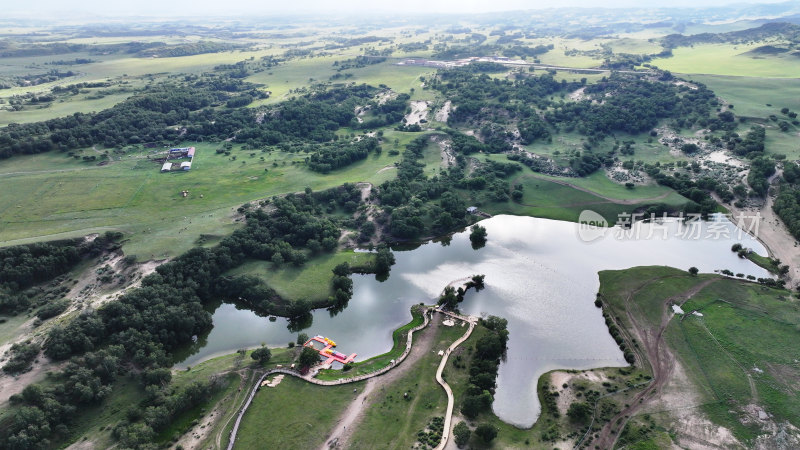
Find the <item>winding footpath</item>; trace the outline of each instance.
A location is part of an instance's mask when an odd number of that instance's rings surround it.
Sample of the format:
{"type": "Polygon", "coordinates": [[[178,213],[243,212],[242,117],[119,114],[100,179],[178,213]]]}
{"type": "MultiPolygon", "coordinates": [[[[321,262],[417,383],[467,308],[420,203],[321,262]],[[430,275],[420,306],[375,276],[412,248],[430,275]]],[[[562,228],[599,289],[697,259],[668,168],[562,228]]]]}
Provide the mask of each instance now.
{"type": "Polygon", "coordinates": [[[323,386],[330,386],[348,384],[379,376],[398,366],[410,353],[413,343],[413,333],[423,329],[428,326],[433,312],[439,312],[454,318],[468,323],[469,327],[465,334],[449,346],[442,359],[436,373],[436,380],[447,393],[448,403],[441,443],[434,450],[442,450],[447,443],[451,430],[452,413],[454,408],[454,398],[451,388],[442,378],[442,373],[446,365],[450,353],[466,340],[471,334],[477,321],[475,317],[467,317],[433,308],[429,308],[423,314],[424,322],[420,325],[408,331],[405,350],[393,363],[373,372],[349,378],[334,380],[319,380],[314,378],[315,372],[304,375],[297,371],[285,368],[276,368],[268,370],[259,377],[249,395],[238,413],[230,434],[227,450],[233,449],[242,419],[246,411],[250,406],[264,379],[272,375],[281,374],[293,376],[304,380],[310,383],[323,386]]]}
{"type": "Polygon", "coordinates": [[[466,321],[469,325],[467,332],[461,337],[449,346],[442,359],[436,373],[436,380],[444,389],[448,398],[448,403],[444,421],[441,442],[434,450],[443,450],[447,443],[452,429],[452,415],[454,407],[454,396],[450,387],[442,378],[442,373],[447,363],[449,355],[461,344],[469,338],[476,324],[476,320],[471,317],[464,317],[450,312],[440,311],[445,314],[460,320],[466,321]]]}

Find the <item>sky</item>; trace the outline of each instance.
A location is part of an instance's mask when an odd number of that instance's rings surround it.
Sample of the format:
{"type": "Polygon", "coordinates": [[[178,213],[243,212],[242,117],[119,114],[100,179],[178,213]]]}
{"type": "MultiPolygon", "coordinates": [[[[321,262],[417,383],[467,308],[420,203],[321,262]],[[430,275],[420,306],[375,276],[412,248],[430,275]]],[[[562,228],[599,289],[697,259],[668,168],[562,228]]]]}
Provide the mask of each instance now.
{"type": "MultiPolygon", "coordinates": [[[[4,14],[17,14],[39,16],[67,13],[74,15],[88,12],[95,16],[116,16],[135,15],[139,16],[256,15],[274,15],[292,13],[302,14],[335,12],[349,14],[357,12],[398,13],[417,13],[421,12],[436,13],[456,12],[461,13],[473,13],[563,7],[590,7],[623,8],[724,6],[733,3],[729,0],[605,0],[601,2],[594,0],[363,0],[297,0],[287,1],[265,0],[151,0],[120,1],[110,0],[31,0],[20,2],[0,0],[4,14]]],[[[737,3],[779,3],[785,0],[745,0],[737,3]]]]}

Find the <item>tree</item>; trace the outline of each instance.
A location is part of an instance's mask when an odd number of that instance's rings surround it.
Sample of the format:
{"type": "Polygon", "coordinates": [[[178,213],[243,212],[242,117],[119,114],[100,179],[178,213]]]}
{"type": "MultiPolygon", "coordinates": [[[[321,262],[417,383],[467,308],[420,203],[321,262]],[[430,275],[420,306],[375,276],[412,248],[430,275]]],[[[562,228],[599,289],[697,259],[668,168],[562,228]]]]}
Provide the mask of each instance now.
{"type": "Polygon", "coordinates": [[[302,345],[309,340],[309,336],[305,333],[299,333],[296,340],[296,344],[298,345],[302,345]]]}
{"type": "Polygon", "coordinates": [[[390,270],[391,266],[395,264],[395,259],[393,254],[389,248],[385,244],[381,244],[378,248],[375,261],[375,269],[377,274],[388,274],[390,270]]]}
{"type": "Polygon", "coordinates": [[[485,423],[478,426],[475,430],[476,435],[480,437],[487,443],[492,441],[497,435],[498,431],[496,427],[487,423],[485,423]]]}
{"type": "Polygon", "coordinates": [[[455,442],[457,446],[461,447],[467,444],[471,435],[471,431],[465,422],[461,421],[454,427],[453,432],[455,438],[455,442]]]}
{"type": "Polygon", "coordinates": [[[688,154],[692,154],[698,152],[699,148],[696,144],[692,143],[687,143],[682,145],[681,149],[684,153],[688,154]]]}
{"type": "Polygon", "coordinates": [[[256,361],[258,361],[261,365],[266,364],[270,360],[271,356],[271,351],[266,347],[261,347],[251,352],[251,358],[256,361]]]}
{"type": "Polygon", "coordinates": [[[692,276],[696,276],[699,272],[699,269],[693,266],[694,267],[690,267],[688,271],[692,276]]]}
{"type": "Polygon", "coordinates": [[[483,247],[486,243],[487,237],[487,233],[486,228],[477,224],[471,227],[470,241],[471,241],[473,248],[477,249],[483,247]]]}
{"type": "Polygon", "coordinates": [[[304,346],[298,358],[298,363],[301,369],[305,370],[311,367],[319,361],[319,355],[317,351],[312,348],[304,346]]]}
{"type": "Polygon", "coordinates": [[[298,299],[293,302],[288,306],[287,311],[287,315],[290,319],[294,319],[305,316],[309,314],[311,310],[311,304],[307,300],[303,299],[298,299]]]}
{"type": "Polygon", "coordinates": [[[576,402],[571,404],[567,411],[567,415],[573,422],[580,423],[585,423],[590,417],[592,413],[592,409],[588,403],[582,402],[576,402]]]}
{"type": "Polygon", "coordinates": [[[438,303],[445,306],[445,307],[450,309],[455,308],[458,302],[458,297],[455,292],[455,289],[451,286],[447,286],[444,291],[440,298],[438,303]]]}
{"type": "Polygon", "coordinates": [[[484,273],[479,275],[472,275],[471,280],[467,284],[467,288],[471,287],[478,291],[482,290],[485,286],[485,277],[484,273]]]}

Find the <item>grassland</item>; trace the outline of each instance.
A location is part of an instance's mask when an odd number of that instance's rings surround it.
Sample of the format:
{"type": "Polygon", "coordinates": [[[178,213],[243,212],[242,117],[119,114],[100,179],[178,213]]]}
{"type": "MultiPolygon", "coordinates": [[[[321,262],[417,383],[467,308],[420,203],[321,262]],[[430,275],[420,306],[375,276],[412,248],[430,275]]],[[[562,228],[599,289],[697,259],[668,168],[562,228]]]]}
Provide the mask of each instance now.
{"type": "MultiPolygon", "coordinates": [[[[76,161],[58,152],[18,157],[0,162],[0,174],[6,194],[0,200],[2,219],[1,241],[6,245],[85,234],[111,229],[123,230],[128,238],[123,248],[127,254],[133,254],[144,260],[165,258],[180,254],[192,247],[201,235],[227,235],[235,228],[232,217],[238,204],[289,192],[300,192],[307,186],[317,190],[333,187],[346,182],[368,181],[377,183],[394,174],[390,171],[379,171],[398,160],[399,156],[390,156],[387,151],[327,175],[317,174],[293,163],[301,161],[301,157],[276,151],[267,153],[233,150],[236,159],[215,152],[217,145],[205,143],[185,143],[197,146],[197,155],[191,172],[159,174],[157,164],[148,160],[146,150],[135,150],[115,158],[109,165],[101,166],[76,161]],[[191,194],[184,199],[179,193],[187,189],[191,194]]],[[[87,150],[83,153],[100,155],[99,151],[87,150]]]]}
{"type": "MultiPolygon", "coordinates": [[[[273,103],[285,100],[291,96],[293,90],[305,87],[315,82],[329,81],[330,77],[338,73],[333,65],[334,62],[356,56],[357,52],[350,55],[323,56],[298,60],[277,66],[263,72],[248,77],[247,81],[264,84],[264,89],[271,92],[270,98],[253,104],[255,106],[266,103],[273,103]]],[[[434,95],[433,91],[423,90],[421,86],[420,76],[426,76],[436,72],[430,68],[419,66],[400,66],[394,65],[395,59],[362,68],[345,70],[340,73],[351,75],[346,79],[342,78],[336,82],[344,81],[369,84],[374,86],[385,85],[398,92],[408,93],[414,88],[414,100],[432,100],[434,95]]]]}
{"type": "MultiPolygon", "coordinates": [[[[632,292],[635,308],[628,311],[650,324],[657,323],[664,300],[680,292],[686,292],[701,283],[712,281],[681,306],[686,313],[697,311],[703,316],[691,314],[671,320],[665,331],[665,340],[686,371],[700,399],[697,408],[716,424],[726,427],[745,445],[752,445],[756,437],[769,431],[769,423],[800,423],[800,404],[796,401],[800,376],[796,362],[800,357],[796,344],[800,322],[800,309],[795,298],[787,291],[767,288],[744,281],[712,275],[693,277],[681,270],[659,267],[649,267],[618,271],[600,272],[601,291],[613,309],[618,312],[625,306],[620,302],[632,292]],[[753,416],[758,408],[765,411],[771,416],[767,422],[756,420],[753,416]]],[[[664,424],[672,420],[668,413],[653,414],[664,424]]]]}
{"type": "MultiPolygon", "coordinates": [[[[396,175],[391,169],[401,156],[391,156],[387,150],[401,148],[418,134],[385,130],[383,153],[326,175],[309,171],[302,163],[302,157],[277,151],[261,151],[242,150],[235,146],[231,156],[214,152],[219,146],[211,143],[184,143],[198,148],[193,169],[189,172],[159,174],[158,165],[148,159],[152,151],[139,148],[126,149],[125,153],[111,153],[108,165],[100,166],[73,159],[59,152],[17,157],[0,162],[0,178],[7,194],[0,199],[0,240],[4,246],[39,240],[81,236],[91,233],[115,229],[127,233],[123,249],[141,260],[161,259],[179,255],[198,243],[212,241],[215,236],[225,236],[238,226],[233,219],[239,204],[289,192],[302,191],[306,186],[319,191],[345,182],[368,182],[378,184],[396,175]],[[189,197],[181,197],[180,192],[188,189],[189,197]]],[[[527,175],[520,180],[527,187],[523,205],[513,203],[486,205],[487,211],[573,220],[586,204],[606,208],[609,217],[614,217],[621,210],[612,202],[566,186],[557,185],[527,175]]],[[[601,195],[627,201],[668,195],[658,201],[672,204],[683,202],[682,198],[658,186],[641,186],[631,191],[604,178],[600,173],[585,180],[570,179],[601,195]]],[[[442,166],[438,147],[431,143],[425,150],[426,174],[433,175],[442,166]]],[[[264,269],[265,276],[277,281],[301,275],[286,268],[278,274],[264,269]]],[[[284,293],[293,289],[312,289],[302,294],[317,296],[313,289],[293,286],[284,280],[284,293]]],[[[102,156],[100,150],[86,149],[80,155],[102,156]]]]}
{"type": "Polygon", "coordinates": [[[255,260],[246,263],[229,272],[229,274],[248,274],[260,277],[282,297],[292,299],[325,300],[333,294],[330,284],[333,268],[339,264],[346,262],[352,267],[361,267],[371,262],[374,258],[374,253],[356,252],[346,250],[337,253],[320,255],[308,261],[304,266],[299,268],[287,265],[277,268],[270,262],[255,260]]]}
{"type": "Polygon", "coordinates": [[[786,107],[796,111],[800,110],[800,81],[796,78],[768,78],[743,76],[693,75],[688,79],[706,84],[715,94],[734,106],[733,112],[738,115],[749,117],[764,118],[772,114],[780,115],[780,109],[786,107]]]}
{"type": "Polygon", "coordinates": [[[384,389],[374,394],[375,398],[365,412],[365,417],[353,434],[350,449],[370,449],[374,448],[395,449],[404,449],[411,448],[417,440],[417,433],[425,429],[431,418],[444,416],[447,403],[447,398],[445,393],[435,380],[435,374],[441,358],[437,354],[438,350],[444,350],[454,341],[464,334],[467,329],[460,327],[448,327],[437,325],[434,321],[428,331],[434,333],[431,350],[418,360],[415,365],[384,389]]]}
{"type": "Polygon", "coordinates": [[[107,109],[129,97],[131,93],[121,93],[108,95],[101,98],[88,98],[92,95],[86,94],[82,94],[76,97],[63,101],[59,101],[53,102],[48,108],[36,107],[14,112],[7,110],[0,110],[0,126],[4,126],[10,123],[28,123],[48,120],[55,117],[62,117],[71,115],[79,112],[84,113],[96,112],[107,109]]]}
{"type": "MultiPolygon", "coordinates": [[[[776,123],[767,118],[774,115],[780,120],[792,121],[780,111],[784,107],[796,112],[800,110],[800,80],[793,78],[772,78],[738,77],[711,75],[692,75],[689,79],[706,84],[718,96],[728,103],[734,105],[733,112],[738,116],[747,118],[750,122],[764,124],[766,131],[766,152],[770,154],[784,154],[790,159],[800,159],[800,150],[797,145],[797,130],[794,126],[787,132],[781,132],[776,123]]],[[[740,130],[745,129],[751,125],[747,123],[740,126],[740,130]]]]}
{"type": "MultiPolygon", "coordinates": [[[[624,133],[616,133],[615,138],[608,138],[594,145],[592,151],[596,153],[610,152],[618,142],[633,141],[634,154],[630,156],[620,156],[621,160],[634,160],[652,164],[658,162],[662,164],[689,159],[683,156],[676,156],[670,153],[669,148],[659,142],[658,138],[651,138],[647,135],[631,135],[624,133]]],[[[576,151],[583,152],[586,138],[576,133],[561,133],[553,137],[553,143],[537,141],[524,147],[525,149],[533,153],[550,157],[560,164],[567,165],[570,158],[570,154],[576,151]]]]}
{"type": "Polygon", "coordinates": [[[277,387],[260,389],[243,418],[236,442],[235,449],[289,448],[317,448],[324,444],[327,435],[333,427],[336,420],[348,405],[358,395],[352,389],[362,390],[364,382],[337,386],[318,386],[293,377],[286,377],[277,387]]]}
{"type": "Polygon", "coordinates": [[[764,43],[755,43],[746,45],[718,44],[699,44],[692,47],[680,47],[673,50],[673,56],[668,58],[659,58],[652,60],[652,64],[662,69],[681,74],[706,74],[734,76],[777,78],[794,78],[800,68],[800,59],[789,55],[783,56],[768,55],[756,57],[747,53],[764,43]]]}
{"type": "MultiPolygon", "coordinates": [[[[161,431],[157,438],[160,443],[174,442],[189,429],[203,427],[211,427],[210,435],[221,432],[226,423],[220,417],[235,410],[239,405],[241,388],[247,389],[245,382],[249,367],[254,367],[248,352],[226,355],[209,360],[187,370],[173,372],[172,386],[180,388],[194,382],[205,382],[213,378],[219,379],[218,387],[207,401],[178,415],[168,428],[161,431]]],[[[69,441],[90,442],[97,448],[105,448],[113,445],[115,441],[111,434],[112,429],[117,423],[125,418],[128,409],[140,403],[143,395],[139,381],[136,376],[132,375],[120,379],[113,387],[111,395],[98,405],[89,407],[70,424],[70,434],[69,441]]],[[[284,348],[272,349],[273,356],[268,367],[273,367],[277,364],[286,364],[294,358],[294,353],[284,348]]]]}
{"type": "Polygon", "coordinates": [[[483,210],[491,214],[505,214],[524,215],[576,222],[582,210],[590,209],[599,213],[613,224],[622,212],[629,213],[645,205],[660,203],[675,206],[684,204],[686,199],[673,191],[657,186],[644,186],[629,190],[608,180],[601,172],[583,180],[575,178],[559,179],[534,174],[525,168],[521,174],[512,180],[512,184],[522,184],[524,193],[522,200],[490,203],[478,206],[483,210]],[[564,184],[572,183],[591,192],[582,191],[564,184]],[[590,193],[603,192],[606,198],[590,193]]]}

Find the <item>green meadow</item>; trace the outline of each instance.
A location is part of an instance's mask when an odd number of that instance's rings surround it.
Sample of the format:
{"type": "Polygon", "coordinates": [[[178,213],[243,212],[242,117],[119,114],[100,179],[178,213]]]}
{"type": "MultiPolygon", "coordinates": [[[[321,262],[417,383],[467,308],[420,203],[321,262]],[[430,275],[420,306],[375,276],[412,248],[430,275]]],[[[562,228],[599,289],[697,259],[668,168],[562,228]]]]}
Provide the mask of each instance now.
{"type": "MultiPolygon", "coordinates": [[[[727,427],[745,444],[752,444],[761,431],[761,427],[746,408],[758,407],[768,413],[776,423],[788,422],[796,426],[800,423],[800,409],[796,402],[800,372],[797,367],[800,354],[796,346],[800,321],[800,308],[790,291],[768,288],[742,280],[707,274],[694,277],[681,270],[663,267],[640,267],[621,271],[600,271],[600,291],[614,315],[625,311],[653,326],[658,326],[665,299],[686,292],[702,282],[712,281],[681,306],[687,315],[673,317],[665,331],[666,341],[685,369],[700,400],[696,406],[716,424],[727,427]],[[629,295],[633,295],[630,306],[623,300],[629,295]],[[701,316],[688,314],[696,310],[701,316]]],[[[663,421],[670,421],[669,412],[657,411],[649,414],[663,421]]],[[[628,319],[623,317],[622,324],[629,326],[628,319]]]]}
{"type": "Polygon", "coordinates": [[[775,78],[795,78],[800,70],[800,58],[788,55],[784,56],[767,55],[756,56],[748,52],[764,43],[744,45],[720,44],[699,44],[692,47],[680,47],[673,50],[673,56],[668,58],[657,58],[652,60],[651,64],[665,70],[682,74],[709,74],[718,75],[775,78]]]}
{"type": "Polygon", "coordinates": [[[345,409],[357,396],[364,386],[364,382],[335,386],[319,386],[287,375],[275,388],[264,387],[259,390],[243,418],[235,445],[236,449],[297,448],[317,448],[323,445],[336,420],[345,409]]]}
{"type": "MultiPolygon", "coordinates": [[[[399,156],[391,156],[385,151],[336,172],[325,175],[312,172],[302,165],[303,156],[275,151],[267,152],[233,149],[231,156],[216,153],[217,144],[184,143],[198,148],[191,172],[159,173],[160,165],[147,159],[149,151],[137,150],[116,157],[106,166],[74,160],[63,153],[54,152],[38,155],[17,157],[0,162],[0,173],[5,195],[0,200],[0,242],[9,245],[39,240],[76,236],[112,229],[126,232],[125,253],[137,255],[140,260],[172,257],[191,249],[201,235],[227,235],[237,226],[233,217],[239,204],[290,192],[303,191],[305,187],[320,190],[351,182],[363,181],[377,183],[394,176],[391,170],[380,170],[399,160],[399,156]],[[189,191],[187,198],[180,195],[183,190],[189,191]]],[[[100,152],[85,150],[83,154],[100,156],[100,152]]]]}
{"type": "Polygon", "coordinates": [[[284,265],[278,268],[271,262],[256,260],[248,262],[228,272],[232,275],[247,274],[261,278],[282,297],[290,299],[327,300],[329,296],[333,294],[331,286],[332,271],[337,265],[346,262],[352,267],[364,266],[374,260],[374,254],[349,250],[346,250],[331,254],[325,254],[315,257],[299,268],[291,265],[284,265]]]}

